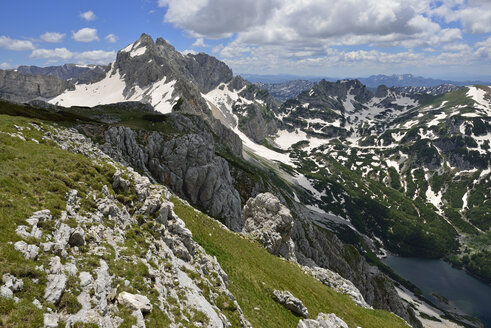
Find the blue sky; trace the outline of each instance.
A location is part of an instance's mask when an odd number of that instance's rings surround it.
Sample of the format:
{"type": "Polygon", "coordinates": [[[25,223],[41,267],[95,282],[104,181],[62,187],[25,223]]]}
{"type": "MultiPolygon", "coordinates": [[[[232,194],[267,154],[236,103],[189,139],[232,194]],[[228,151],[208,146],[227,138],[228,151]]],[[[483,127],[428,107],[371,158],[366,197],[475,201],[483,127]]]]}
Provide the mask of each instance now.
{"type": "Polygon", "coordinates": [[[223,60],[237,73],[274,74],[286,74],[333,77],[366,76],[373,74],[411,73],[428,77],[463,79],[491,79],[491,1],[487,0],[224,0],[138,0],[126,1],[104,0],[43,0],[3,0],[0,24],[0,68],[14,68],[20,65],[57,65],[65,63],[109,63],[114,59],[118,50],[133,42],[144,32],[155,38],[162,37],[175,46],[179,51],[206,52],[223,60]]]}

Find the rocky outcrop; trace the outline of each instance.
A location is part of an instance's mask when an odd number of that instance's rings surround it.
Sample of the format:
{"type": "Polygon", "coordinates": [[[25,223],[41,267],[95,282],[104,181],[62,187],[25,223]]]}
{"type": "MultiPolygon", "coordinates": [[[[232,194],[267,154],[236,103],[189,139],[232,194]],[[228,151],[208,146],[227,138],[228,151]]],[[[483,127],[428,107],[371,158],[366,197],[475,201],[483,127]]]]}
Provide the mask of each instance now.
{"type": "MultiPolygon", "coordinates": [[[[413,311],[409,306],[405,305],[398,295],[392,282],[381,272],[375,267],[370,266],[352,245],[345,245],[331,232],[308,221],[304,220],[295,222],[292,237],[295,243],[297,254],[297,258],[299,263],[308,267],[317,266],[337,272],[344,278],[352,282],[360,292],[366,302],[375,308],[387,310],[396,314],[403,318],[414,327],[422,327],[421,323],[417,319],[413,311]]],[[[315,275],[322,279],[322,275],[314,274],[315,275]]]]}
{"type": "Polygon", "coordinates": [[[283,257],[290,260],[295,260],[294,244],[291,239],[291,235],[293,226],[293,219],[288,208],[281,204],[278,198],[270,193],[264,193],[258,195],[254,198],[249,199],[243,208],[242,219],[244,226],[242,232],[254,239],[259,241],[271,254],[283,257]]]}
{"type": "Polygon", "coordinates": [[[186,56],[187,62],[185,67],[202,93],[207,93],[217,87],[221,83],[226,83],[233,79],[233,75],[232,70],[223,62],[215,58],[204,53],[200,53],[195,55],[190,54],[186,56]]]}
{"type": "Polygon", "coordinates": [[[221,219],[229,228],[239,231],[242,225],[240,218],[241,213],[240,198],[237,192],[233,186],[227,163],[224,159],[215,155],[215,149],[211,136],[196,134],[187,134],[167,141],[161,134],[154,132],[143,135],[128,128],[120,127],[111,127],[104,132],[105,143],[102,147],[103,151],[120,161],[127,163],[150,174],[157,180],[167,185],[175,192],[188,199],[193,204],[215,217],[221,219]],[[139,144],[136,139],[146,139],[146,144],[139,144]]]}
{"type": "Polygon", "coordinates": [[[123,292],[118,295],[117,299],[120,304],[129,308],[133,310],[141,311],[143,313],[150,313],[153,307],[149,299],[145,296],[137,294],[132,294],[127,292],[123,292]]]}
{"type": "Polygon", "coordinates": [[[304,266],[302,268],[304,272],[311,274],[315,278],[324,284],[343,294],[347,295],[358,305],[365,308],[371,308],[371,306],[366,303],[363,296],[355,285],[350,281],[344,278],[337,273],[327,269],[315,266],[310,267],[304,266]]]}
{"type": "Polygon", "coordinates": [[[16,70],[20,73],[30,75],[37,75],[52,76],[62,80],[69,80],[74,83],[91,83],[96,82],[104,78],[109,67],[106,65],[87,65],[65,64],[61,66],[50,66],[46,67],[30,66],[19,66],[16,70]]]}
{"type": "Polygon", "coordinates": [[[26,276],[16,277],[14,273],[4,275],[0,296],[18,302],[31,302],[24,293],[19,293],[23,287],[23,280],[44,288],[43,303],[36,299],[32,300],[32,304],[39,309],[46,327],[57,327],[61,322],[69,327],[81,325],[95,325],[106,328],[119,327],[125,322],[136,322],[136,327],[145,327],[152,319],[154,312],[164,326],[178,327],[197,320],[205,327],[223,328],[232,327],[230,313],[222,310],[221,300],[225,300],[233,313],[233,323],[245,328],[250,326],[234,296],[228,289],[228,277],[214,257],[207,254],[203,248],[192,239],[192,235],[183,222],[174,212],[170,200],[171,194],[164,186],[151,183],[149,179],[113,161],[85,137],[73,130],[53,128],[49,133],[45,131],[45,139],[55,142],[65,149],[77,151],[98,160],[104,160],[104,164],[118,169],[102,187],[90,184],[83,184],[83,191],[74,188],[66,193],[64,210],[54,214],[46,210],[35,212],[26,221],[28,225],[41,231],[42,238],[25,237],[31,244],[21,240],[23,247],[13,247],[21,253],[31,246],[36,247],[43,255],[38,257],[31,256],[27,259],[36,271],[26,276]]]}
{"type": "Polygon", "coordinates": [[[333,313],[327,314],[323,313],[319,313],[316,319],[304,319],[299,321],[297,328],[349,328],[347,324],[333,313]]]}
{"type": "Polygon", "coordinates": [[[51,76],[22,74],[22,73],[12,70],[0,70],[0,98],[15,102],[26,102],[38,98],[51,98],[56,96],[67,90],[72,90],[74,87],[73,83],[51,76]]]}
{"type": "Polygon", "coordinates": [[[301,300],[295,297],[288,291],[283,291],[273,290],[273,299],[277,302],[282,305],[296,315],[301,317],[308,318],[308,309],[304,305],[301,300]]]}

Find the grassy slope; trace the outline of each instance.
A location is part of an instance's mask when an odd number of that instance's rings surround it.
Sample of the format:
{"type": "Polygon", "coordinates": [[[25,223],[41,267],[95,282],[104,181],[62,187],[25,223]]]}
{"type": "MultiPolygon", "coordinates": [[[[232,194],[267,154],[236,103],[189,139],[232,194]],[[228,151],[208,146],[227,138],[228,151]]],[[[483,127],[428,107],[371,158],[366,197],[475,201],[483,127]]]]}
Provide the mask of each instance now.
{"type": "Polygon", "coordinates": [[[385,311],[364,309],[355,305],[348,296],[337,293],[301,271],[297,265],[271,255],[257,243],[244,238],[240,235],[222,228],[216,221],[186,205],[177,199],[173,199],[176,214],[184,220],[188,228],[192,231],[194,240],[204,247],[209,254],[216,256],[222,267],[229,276],[229,288],[236,297],[247,318],[254,327],[296,327],[299,319],[274,301],[271,296],[274,289],[289,290],[294,295],[302,300],[309,310],[310,317],[316,317],[319,312],[335,313],[348,323],[350,327],[361,326],[365,328],[374,327],[406,327],[403,321],[395,316],[385,311]],[[256,306],[260,310],[253,310],[256,306]]]}
{"type": "MultiPolygon", "coordinates": [[[[15,296],[22,298],[21,302],[17,304],[10,300],[0,299],[0,326],[5,327],[42,327],[42,313],[31,303],[34,298],[42,300],[46,278],[45,273],[35,268],[36,265],[47,264],[47,258],[41,252],[37,262],[25,260],[21,253],[15,251],[13,245],[8,243],[17,241],[21,239],[15,232],[16,225],[26,224],[25,220],[35,211],[43,209],[50,209],[55,218],[59,217],[60,213],[65,207],[65,193],[72,188],[84,189],[82,182],[97,186],[107,182],[107,168],[103,166],[96,166],[87,158],[60,150],[43,141],[40,132],[33,129],[24,131],[24,135],[39,140],[40,144],[30,141],[25,141],[0,133],[0,276],[7,272],[24,279],[24,289],[15,296]],[[34,283],[32,279],[39,279],[39,283],[34,283]]],[[[17,133],[14,124],[20,126],[28,126],[32,119],[0,115],[0,132],[17,133]]]]}
{"type": "MultiPolygon", "coordinates": [[[[0,299],[0,326],[5,327],[35,327],[42,326],[42,311],[37,309],[31,302],[35,298],[42,301],[46,277],[44,272],[35,269],[36,265],[43,264],[47,265],[47,257],[41,253],[37,262],[28,261],[7,242],[21,240],[15,233],[15,227],[24,223],[33,211],[47,208],[51,210],[56,220],[65,206],[65,193],[73,188],[79,189],[82,196],[87,185],[100,190],[103,184],[109,184],[113,171],[110,167],[96,164],[83,156],[63,151],[42,140],[42,134],[35,130],[23,131],[23,135],[29,138],[25,141],[0,133],[0,276],[8,272],[23,278],[25,287],[17,296],[24,300],[17,304],[9,300],[0,299]],[[32,279],[40,279],[38,284],[33,283],[32,279]],[[37,139],[41,144],[28,140],[37,139]]],[[[219,227],[216,221],[196,212],[191,208],[178,203],[175,209],[192,230],[196,240],[202,244],[206,250],[217,257],[230,278],[230,288],[243,308],[246,316],[255,327],[279,327],[296,326],[298,319],[271,299],[272,289],[287,289],[303,300],[313,316],[320,312],[335,312],[352,326],[359,325],[365,327],[404,327],[404,322],[386,311],[368,310],[357,307],[348,297],[337,293],[306,275],[296,266],[271,255],[258,245],[219,227]],[[253,310],[257,306],[261,311],[253,310]]],[[[0,115],[0,132],[16,133],[14,124],[22,127],[29,126],[29,122],[44,123],[36,119],[0,115]]],[[[45,307],[51,304],[42,302],[45,307]]]]}

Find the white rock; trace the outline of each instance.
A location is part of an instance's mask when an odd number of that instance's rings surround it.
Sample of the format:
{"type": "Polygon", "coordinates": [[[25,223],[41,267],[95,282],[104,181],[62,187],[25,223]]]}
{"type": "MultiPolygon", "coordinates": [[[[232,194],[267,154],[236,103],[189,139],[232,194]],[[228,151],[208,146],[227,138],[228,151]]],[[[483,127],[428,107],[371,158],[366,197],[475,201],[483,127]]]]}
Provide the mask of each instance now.
{"type": "Polygon", "coordinates": [[[308,310],[299,299],[295,297],[288,291],[283,291],[273,290],[273,297],[275,301],[276,301],[292,312],[297,315],[303,316],[304,318],[308,318],[308,310]]]}
{"type": "Polygon", "coordinates": [[[39,300],[38,299],[34,299],[32,303],[39,309],[42,309],[42,306],[39,300]]]}
{"type": "Polygon", "coordinates": [[[143,315],[141,311],[139,310],[137,310],[132,313],[132,315],[136,318],[137,322],[136,327],[139,328],[146,328],[146,327],[143,315]]]}
{"type": "Polygon", "coordinates": [[[73,263],[67,263],[67,264],[63,266],[64,271],[69,275],[72,276],[76,276],[78,270],[75,264],[73,263]]]}
{"type": "Polygon", "coordinates": [[[0,297],[7,299],[12,299],[13,297],[13,293],[11,289],[4,285],[3,284],[0,288],[0,297]]]}
{"type": "Polygon", "coordinates": [[[270,193],[263,193],[249,199],[243,209],[242,218],[244,225],[242,232],[254,239],[259,241],[271,254],[283,257],[290,260],[295,260],[294,244],[291,238],[292,230],[294,222],[289,210],[283,205],[277,197],[270,193]]]}
{"type": "Polygon", "coordinates": [[[2,278],[3,281],[5,286],[12,290],[12,292],[17,292],[22,290],[24,285],[23,281],[22,279],[18,279],[12,275],[8,273],[6,274],[4,274],[2,278]]]}
{"type": "Polygon", "coordinates": [[[92,277],[90,273],[88,272],[80,272],[79,277],[80,281],[80,285],[82,288],[87,286],[91,284],[92,282],[92,277]]]}
{"type": "Polygon", "coordinates": [[[28,227],[24,225],[19,225],[16,229],[16,234],[23,238],[27,238],[30,237],[30,233],[27,230],[28,227]]]}
{"type": "Polygon", "coordinates": [[[51,258],[49,263],[50,267],[50,268],[48,271],[48,273],[53,274],[58,274],[62,273],[62,270],[63,266],[62,266],[60,258],[58,256],[54,256],[56,257],[51,258]]]}
{"type": "Polygon", "coordinates": [[[315,320],[311,319],[307,319],[301,320],[298,324],[297,328],[349,328],[347,324],[341,319],[331,312],[331,314],[319,313],[315,320]]]}
{"type": "Polygon", "coordinates": [[[58,315],[54,313],[45,313],[44,316],[44,327],[47,328],[57,328],[58,326],[58,315]]]}
{"type": "Polygon", "coordinates": [[[37,258],[39,251],[39,247],[35,245],[30,245],[23,241],[19,241],[14,244],[15,251],[16,250],[20,252],[24,255],[26,259],[31,260],[33,260],[37,258]]]}
{"type": "Polygon", "coordinates": [[[47,285],[45,289],[44,297],[46,301],[56,304],[58,303],[65,289],[66,285],[67,277],[63,274],[48,274],[48,280],[47,285]]]}
{"type": "Polygon", "coordinates": [[[120,304],[125,306],[133,310],[139,310],[144,313],[147,313],[151,311],[153,307],[152,306],[149,299],[145,296],[137,294],[132,294],[127,292],[123,292],[118,295],[117,299],[120,304]]]}

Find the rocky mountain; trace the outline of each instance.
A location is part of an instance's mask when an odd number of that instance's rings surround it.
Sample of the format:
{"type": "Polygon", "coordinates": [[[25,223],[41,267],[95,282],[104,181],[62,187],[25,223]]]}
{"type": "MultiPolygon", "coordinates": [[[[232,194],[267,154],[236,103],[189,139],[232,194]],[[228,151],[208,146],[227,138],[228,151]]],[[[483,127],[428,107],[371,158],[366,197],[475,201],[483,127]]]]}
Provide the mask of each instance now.
{"type": "Polygon", "coordinates": [[[286,82],[278,83],[271,83],[257,82],[256,85],[260,88],[266,90],[278,101],[282,103],[289,99],[295,98],[299,93],[305,90],[309,90],[314,84],[314,82],[306,80],[291,80],[286,82]]]}
{"type": "Polygon", "coordinates": [[[57,77],[62,80],[70,81],[74,83],[90,83],[98,81],[104,77],[108,67],[104,65],[87,65],[67,64],[60,66],[50,66],[46,67],[28,66],[21,65],[16,70],[17,72],[28,75],[40,75],[57,77]]]}
{"type": "Polygon", "coordinates": [[[438,79],[426,78],[419,76],[415,76],[411,74],[400,74],[386,75],[381,74],[377,75],[373,75],[366,78],[358,78],[361,82],[369,87],[376,87],[382,84],[391,87],[433,87],[444,84],[450,84],[458,86],[466,86],[476,84],[489,84],[489,81],[458,81],[446,80],[438,79]]]}
{"type": "Polygon", "coordinates": [[[23,102],[33,100],[38,98],[45,99],[54,97],[67,90],[73,90],[75,87],[72,82],[63,80],[53,76],[35,75],[22,74],[13,70],[0,70],[0,98],[17,102],[23,102]]]}
{"type": "MultiPolygon", "coordinates": [[[[9,92],[29,90],[36,79],[52,79],[65,83],[50,98],[34,93],[22,102],[43,97],[22,106],[0,101],[0,112],[5,117],[0,135],[10,147],[3,153],[10,154],[17,148],[32,155],[6,156],[10,178],[29,171],[18,168],[23,159],[34,159],[44,151],[58,160],[44,161],[35,175],[16,178],[22,185],[21,195],[30,195],[29,201],[5,229],[5,245],[18,244],[17,251],[24,254],[27,268],[37,265],[41,290],[28,295],[27,308],[45,316],[43,320],[73,321],[83,313],[93,313],[93,322],[116,325],[133,320],[140,326],[154,326],[157,319],[176,326],[185,322],[201,322],[201,326],[269,326],[263,320],[266,315],[284,326],[327,324],[338,319],[353,327],[395,327],[401,324],[385,311],[394,313],[414,327],[440,322],[440,328],[450,324],[449,318],[472,327],[480,327],[478,322],[435,306],[418,297],[418,288],[395,274],[378,259],[389,252],[405,256],[447,258],[485,280],[491,277],[488,240],[489,228],[490,161],[489,146],[491,99],[489,87],[473,86],[446,92],[451,86],[431,88],[389,88],[381,84],[374,92],[358,80],[320,81],[279,106],[269,92],[233,74],[226,64],[206,54],[183,55],[165,40],[144,35],[120,51],[100,80],[74,84],[52,76],[15,73],[6,80],[25,79],[9,92]],[[113,278],[95,296],[69,279],[72,268],[96,276],[107,277],[105,265],[84,263],[94,256],[104,259],[113,278]],[[99,231],[94,243],[65,247],[66,254],[58,247],[39,255],[45,244],[79,231],[74,240],[87,236],[93,227],[99,231]],[[111,262],[121,258],[137,266],[139,272],[111,270],[111,262]],[[33,211],[50,209],[50,223],[30,224],[33,211]],[[76,307],[68,312],[66,304],[48,295],[63,295],[66,289],[76,307]],[[49,271],[54,254],[71,267],[49,271]],[[325,305],[338,303],[346,309],[329,317],[325,305]],[[101,309],[78,297],[84,292],[102,303],[101,309]],[[349,301],[325,294],[331,288],[350,297],[349,301]],[[217,258],[211,274],[206,253],[217,258]],[[35,311],[30,303],[33,297],[44,300],[35,311]],[[141,276],[146,277],[133,288],[126,284],[141,276]],[[36,195],[51,193],[59,198],[47,200],[36,195]],[[39,192],[30,193],[31,181],[38,183],[39,192]],[[42,179],[45,175],[55,182],[53,189],[42,179]],[[369,314],[368,307],[377,309],[378,320],[369,314]],[[308,315],[317,320],[305,319],[300,322],[296,315],[308,315]],[[136,301],[143,306],[134,308],[129,300],[136,301]],[[6,236],[19,229],[14,240],[6,236]],[[38,246],[38,257],[31,255],[38,246]]],[[[16,300],[26,303],[17,280],[33,283],[24,273],[6,266],[3,291],[12,306],[16,300]]],[[[8,195],[0,197],[7,202],[0,210],[11,208],[8,195]]],[[[11,246],[5,246],[5,255],[13,251],[11,246]]],[[[8,318],[19,314],[10,311],[8,318]]]]}
{"type": "Polygon", "coordinates": [[[397,91],[400,92],[418,94],[426,94],[436,96],[455,91],[462,88],[457,86],[453,84],[440,84],[442,85],[432,86],[422,86],[418,87],[418,86],[395,87],[393,88],[397,91]]]}
{"type": "MultiPolygon", "coordinates": [[[[384,311],[371,311],[364,295],[380,300],[393,311],[405,316],[412,314],[397,296],[390,281],[380,273],[375,274],[353,248],[345,248],[334,235],[322,235],[305,216],[303,223],[296,222],[279,200],[269,193],[247,203],[239,222],[249,227],[241,236],[193,208],[172,192],[181,193],[191,202],[207,201],[206,195],[224,195],[207,182],[202,187],[211,188],[211,194],[197,184],[221,167],[225,175],[229,169],[226,163],[205,150],[216,143],[216,149],[226,150],[219,140],[209,139],[202,145],[203,132],[193,136],[192,129],[202,131],[207,122],[198,117],[180,114],[166,115],[123,104],[96,108],[43,108],[1,102],[1,137],[3,153],[10,154],[2,163],[1,185],[10,186],[1,193],[2,219],[9,212],[9,221],[2,225],[0,247],[2,258],[10,258],[0,270],[4,280],[1,288],[2,324],[16,327],[25,310],[31,314],[22,318],[23,326],[95,325],[105,327],[132,325],[143,327],[169,326],[178,327],[191,322],[209,327],[287,326],[300,324],[291,302],[320,320],[328,313],[339,322],[366,327],[404,327],[404,321],[384,311]],[[278,211],[284,215],[289,231],[280,226],[268,225],[273,239],[278,235],[287,242],[295,253],[295,261],[284,261],[273,255],[284,255],[251,242],[249,235],[255,228],[247,221],[265,209],[263,218],[274,221],[278,211]],[[371,286],[372,294],[358,291],[356,285],[324,267],[328,262],[353,268],[346,270],[365,280],[364,288],[371,286]],[[322,244],[309,246],[317,232],[319,243],[333,243],[329,249],[339,249],[320,268],[310,258],[325,258],[320,254],[307,254],[305,250],[323,249],[322,244]],[[152,182],[161,179],[170,184],[170,189],[152,182]],[[96,120],[102,108],[106,109],[103,123],[96,120]],[[184,183],[170,181],[180,175],[184,174],[184,183]],[[172,168],[179,164],[185,170],[179,173],[172,168]],[[187,178],[195,190],[186,189],[187,178]],[[27,195],[15,202],[17,193],[27,195]],[[264,313],[268,314],[270,324],[264,322],[264,313]],[[126,165],[135,165],[143,175],[126,165]],[[161,170],[151,171],[155,165],[161,165],[161,170]],[[147,157],[151,161],[137,167],[147,157]],[[198,199],[193,200],[192,192],[197,192],[198,199]],[[40,199],[37,193],[50,197],[40,199]]],[[[224,179],[220,188],[236,186],[234,181],[224,179]]],[[[406,319],[417,325],[414,314],[406,319]]],[[[242,167],[244,175],[254,167],[242,167]]],[[[228,226],[234,227],[233,221],[223,220],[228,226]]]]}

